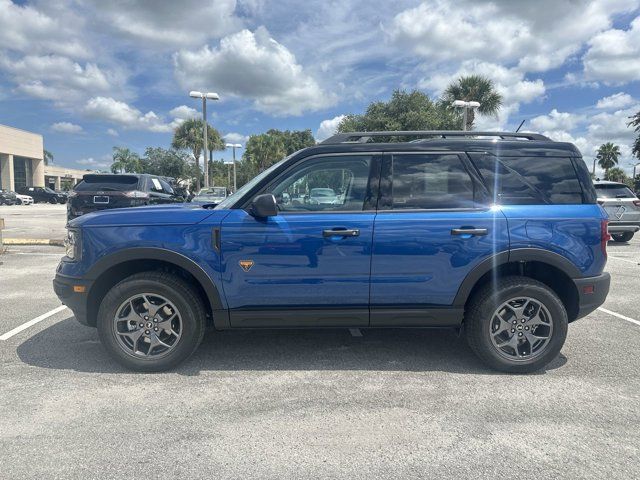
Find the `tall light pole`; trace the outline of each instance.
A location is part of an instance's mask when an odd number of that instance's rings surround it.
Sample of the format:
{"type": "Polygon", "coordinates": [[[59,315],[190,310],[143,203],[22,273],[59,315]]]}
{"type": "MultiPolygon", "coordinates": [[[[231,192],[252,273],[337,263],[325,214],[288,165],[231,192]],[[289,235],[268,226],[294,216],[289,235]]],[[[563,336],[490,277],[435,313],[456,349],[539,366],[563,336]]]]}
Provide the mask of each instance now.
{"type": "Polygon", "coordinates": [[[242,148],[242,144],[234,144],[228,143],[224,145],[228,148],[232,148],[233,150],[233,190],[234,194],[237,190],[237,186],[236,167],[236,148],[242,148]]]}
{"type": "Polygon", "coordinates": [[[203,93],[199,91],[190,91],[189,96],[193,98],[202,98],[203,126],[203,151],[204,173],[204,187],[209,187],[208,162],[208,142],[207,127],[206,104],[206,100],[219,100],[219,96],[217,93],[209,92],[203,93]]]}
{"type": "Polygon", "coordinates": [[[467,130],[468,109],[474,109],[480,107],[480,103],[476,101],[471,101],[455,100],[451,105],[457,108],[463,108],[463,126],[462,130],[465,131],[467,130]]]}
{"type": "Polygon", "coordinates": [[[635,183],[636,173],[636,168],[640,163],[637,163],[633,165],[633,179],[635,183]]]}

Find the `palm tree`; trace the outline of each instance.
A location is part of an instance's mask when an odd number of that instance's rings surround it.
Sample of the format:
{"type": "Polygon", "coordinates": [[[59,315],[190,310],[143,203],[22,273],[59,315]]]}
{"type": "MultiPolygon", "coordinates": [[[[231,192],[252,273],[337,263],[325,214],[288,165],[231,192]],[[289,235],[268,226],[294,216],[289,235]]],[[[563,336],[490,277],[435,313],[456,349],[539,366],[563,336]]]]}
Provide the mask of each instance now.
{"type": "MultiPolygon", "coordinates": [[[[482,115],[496,115],[502,105],[503,97],[496,91],[492,80],[480,75],[471,75],[459,78],[448,86],[443,95],[443,100],[450,105],[456,100],[471,101],[476,101],[481,104],[477,111],[482,115]]],[[[468,113],[466,129],[471,131],[475,117],[474,109],[470,109],[468,113]]]]}
{"type": "Polygon", "coordinates": [[[54,158],[53,154],[49,151],[45,149],[43,149],[43,156],[44,164],[47,165],[52,164],[54,159],[54,158]]]}
{"type": "Polygon", "coordinates": [[[246,160],[253,166],[258,174],[281,159],[286,155],[286,150],[281,138],[274,135],[266,134],[252,135],[247,142],[245,151],[243,155],[243,161],[246,160]]]}
{"type": "MultiPolygon", "coordinates": [[[[178,149],[190,149],[195,159],[196,168],[196,172],[200,172],[200,155],[203,149],[203,121],[199,119],[190,119],[185,121],[175,129],[172,143],[172,147],[178,149]]],[[[224,149],[224,145],[218,131],[210,125],[207,125],[207,137],[208,147],[210,151],[224,149]]],[[[196,178],[196,190],[200,191],[200,177],[197,173],[196,178]]]]}
{"type": "Polygon", "coordinates": [[[636,114],[631,117],[631,121],[626,125],[634,127],[634,131],[639,133],[634,142],[632,149],[632,153],[640,160],[640,110],[636,114]]]}
{"type": "Polygon", "coordinates": [[[618,164],[619,157],[621,154],[619,147],[610,142],[601,145],[597,152],[596,158],[600,167],[605,170],[605,179],[608,175],[608,171],[612,168],[618,164]]]}

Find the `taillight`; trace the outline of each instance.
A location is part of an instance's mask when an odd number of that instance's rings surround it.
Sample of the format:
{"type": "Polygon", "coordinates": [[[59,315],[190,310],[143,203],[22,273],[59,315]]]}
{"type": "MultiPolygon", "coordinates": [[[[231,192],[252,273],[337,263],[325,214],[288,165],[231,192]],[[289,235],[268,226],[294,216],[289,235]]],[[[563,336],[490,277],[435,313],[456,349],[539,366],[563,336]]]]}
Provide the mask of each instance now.
{"type": "Polygon", "coordinates": [[[601,249],[606,259],[607,255],[607,243],[611,238],[611,236],[608,231],[608,225],[609,221],[607,220],[601,220],[601,249]]]}
{"type": "Polygon", "coordinates": [[[149,195],[145,192],[135,190],[133,191],[128,191],[124,192],[124,196],[131,198],[136,198],[145,199],[149,198],[149,195]]]}
{"type": "Polygon", "coordinates": [[[640,200],[634,200],[633,203],[636,207],[640,207],[640,200]]]}

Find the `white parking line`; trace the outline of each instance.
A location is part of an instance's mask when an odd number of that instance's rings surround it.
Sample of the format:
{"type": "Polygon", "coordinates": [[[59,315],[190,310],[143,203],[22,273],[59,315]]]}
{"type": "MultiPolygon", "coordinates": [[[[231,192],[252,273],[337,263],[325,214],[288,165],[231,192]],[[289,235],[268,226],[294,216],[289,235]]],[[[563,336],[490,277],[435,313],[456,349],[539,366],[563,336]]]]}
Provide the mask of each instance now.
{"type": "Polygon", "coordinates": [[[58,307],[25,323],[19,326],[0,336],[0,340],[6,340],[28,328],[66,309],[67,308],[64,304],[58,307]]]}
{"type": "Polygon", "coordinates": [[[621,319],[622,319],[640,326],[640,321],[634,319],[620,314],[601,307],[599,307],[598,310],[621,319]]]}
{"type": "Polygon", "coordinates": [[[609,255],[608,258],[614,259],[629,263],[636,265],[639,265],[639,262],[625,259],[622,258],[609,255]]]}

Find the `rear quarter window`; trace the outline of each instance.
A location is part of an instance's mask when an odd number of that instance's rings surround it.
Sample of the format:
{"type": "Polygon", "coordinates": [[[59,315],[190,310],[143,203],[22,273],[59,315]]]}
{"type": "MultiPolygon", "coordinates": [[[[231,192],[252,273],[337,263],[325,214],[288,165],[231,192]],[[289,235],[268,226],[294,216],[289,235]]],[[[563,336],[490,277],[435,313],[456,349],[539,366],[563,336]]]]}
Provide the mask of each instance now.
{"type": "Polygon", "coordinates": [[[503,157],[499,158],[488,155],[472,155],[473,160],[494,196],[495,202],[499,204],[580,204],[585,203],[585,196],[571,157],[503,157]]]}

